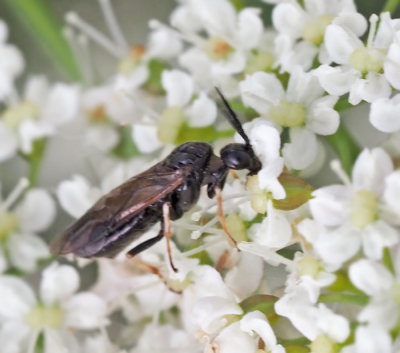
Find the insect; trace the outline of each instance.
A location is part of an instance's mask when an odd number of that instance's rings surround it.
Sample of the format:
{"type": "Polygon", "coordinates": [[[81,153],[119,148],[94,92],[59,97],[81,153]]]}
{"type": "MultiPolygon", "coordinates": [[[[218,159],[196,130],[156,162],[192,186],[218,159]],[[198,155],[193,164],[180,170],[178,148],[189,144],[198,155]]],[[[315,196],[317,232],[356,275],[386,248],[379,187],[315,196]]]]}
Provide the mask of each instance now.
{"type": "Polygon", "coordinates": [[[255,174],[261,169],[261,163],[254,152],[249,139],[235,113],[221,92],[217,89],[224,106],[223,112],[231,124],[246,143],[232,143],[225,146],[220,150],[220,158],[214,154],[211,146],[203,142],[187,142],[175,148],[165,159],[138,175],[131,178],[99,199],[85,214],[66,229],[51,245],[51,251],[55,254],[65,254],[72,253],[78,256],[87,258],[96,257],[113,257],[122,251],[134,240],[138,238],[157,222],[161,221],[161,228],[158,235],[145,241],[128,251],[127,256],[131,257],[143,251],[162,239],[166,236],[169,259],[172,268],[177,271],[172,261],[170,246],[171,228],[170,221],[178,219],[198,201],[202,187],[206,186],[209,199],[216,196],[219,209],[218,215],[223,228],[234,244],[236,243],[228,231],[223,216],[221,191],[224,186],[229,169],[239,170],[248,169],[250,175],[255,174]]]}

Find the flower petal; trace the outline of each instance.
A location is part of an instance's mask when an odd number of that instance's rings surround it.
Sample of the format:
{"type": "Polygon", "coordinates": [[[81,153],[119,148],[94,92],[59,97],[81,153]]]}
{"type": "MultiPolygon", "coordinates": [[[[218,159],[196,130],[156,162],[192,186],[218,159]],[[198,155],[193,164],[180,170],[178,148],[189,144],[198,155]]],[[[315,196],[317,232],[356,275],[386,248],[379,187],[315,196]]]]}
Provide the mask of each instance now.
{"type": "Polygon", "coordinates": [[[240,321],[240,326],[241,330],[248,333],[253,336],[255,332],[259,336],[260,336],[266,347],[267,351],[271,351],[277,344],[277,340],[271,326],[267,320],[264,314],[259,311],[254,311],[248,313],[244,315],[240,321]]]}
{"type": "Polygon", "coordinates": [[[370,296],[377,296],[382,294],[386,292],[390,289],[394,282],[393,276],[382,264],[374,262],[366,259],[362,259],[357,261],[350,265],[349,271],[349,275],[350,279],[355,286],[370,296]]]}
{"type": "Polygon", "coordinates": [[[242,97],[243,103],[253,108],[261,114],[267,113],[271,106],[276,105],[284,98],[285,93],[282,85],[275,75],[263,72],[257,72],[253,74],[246,76],[245,80],[241,81],[239,85],[242,97]]]}
{"type": "Polygon", "coordinates": [[[59,83],[52,88],[48,94],[46,102],[43,108],[42,115],[44,121],[53,125],[60,125],[65,123],[71,120],[77,115],[79,106],[79,90],[77,86],[70,85],[59,83]]]}
{"type": "Polygon", "coordinates": [[[212,296],[208,296],[210,297],[201,298],[197,301],[193,308],[192,315],[192,319],[195,320],[201,329],[208,334],[214,334],[221,330],[225,326],[227,322],[225,318],[226,315],[239,315],[243,313],[243,312],[239,305],[232,300],[220,297],[212,296]]]}
{"type": "Polygon", "coordinates": [[[30,189],[24,196],[20,204],[16,207],[15,212],[19,222],[20,229],[26,232],[37,232],[42,231],[48,228],[54,220],[56,213],[56,208],[55,203],[46,190],[42,189],[30,189]]]}
{"type": "Polygon", "coordinates": [[[7,126],[0,122],[0,162],[1,162],[8,159],[12,157],[16,154],[18,146],[18,142],[16,134],[9,128],[7,126]]]}
{"type": "Polygon", "coordinates": [[[42,239],[37,236],[33,234],[23,234],[15,233],[9,236],[8,251],[11,263],[16,267],[26,272],[33,272],[36,268],[38,260],[46,258],[50,256],[50,253],[47,245],[42,239]]]}
{"type": "Polygon", "coordinates": [[[317,153],[317,146],[318,148],[316,137],[312,132],[304,128],[290,128],[290,143],[286,143],[282,149],[282,153],[288,168],[293,169],[300,170],[305,168],[311,164],[316,157],[317,153]]]}
{"type": "Polygon", "coordinates": [[[376,100],[372,102],[370,110],[370,116],[369,116],[371,124],[377,129],[383,132],[390,133],[400,130],[400,114],[398,114],[400,107],[400,93],[390,98],[381,98],[376,100]]]}
{"type": "Polygon", "coordinates": [[[340,114],[332,108],[337,103],[338,98],[334,96],[325,96],[316,100],[315,100],[309,108],[306,125],[308,129],[312,131],[317,134],[324,135],[328,135],[332,134],[336,132],[339,126],[340,120],[340,114]]]}
{"type": "Polygon", "coordinates": [[[349,67],[333,67],[326,65],[321,65],[313,72],[318,78],[321,85],[329,94],[336,96],[340,96],[350,91],[351,87],[355,80],[361,76],[359,72],[349,67]]]}
{"type": "Polygon", "coordinates": [[[382,74],[370,72],[365,79],[357,79],[351,88],[349,98],[349,102],[355,106],[363,100],[369,103],[371,103],[378,99],[383,98],[388,98],[391,94],[392,90],[386,79],[382,74]]]}
{"type": "Polygon", "coordinates": [[[391,247],[399,242],[399,233],[397,229],[391,226],[382,220],[378,220],[363,229],[363,247],[365,255],[369,258],[377,260],[381,259],[383,255],[383,249],[386,247],[391,247]]]}
{"type": "Polygon", "coordinates": [[[195,127],[201,127],[211,125],[213,124],[217,116],[217,109],[215,101],[211,99],[202,91],[199,96],[191,105],[186,111],[186,114],[189,119],[190,126],[195,127]]]}
{"type": "Polygon", "coordinates": [[[255,8],[245,8],[238,14],[238,30],[236,35],[236,39],[239,44],[240,48],[249,49],[255,48],[259,43],[261,39],[263,32],[263,23],[260,17],[261,9],[255,8]]]}
{"type": "Polygon", "coordinates": [[[324,42],[329,55],[333,61],[339,64],[348,64],[350,56],[354,50],[364,45],[358,37],[352,32],[344,27],[334,24],[330,24],[326,29],[324,42]]]}
{"type": "Polygon", "coordinates": [[[52,305],[69,297],[78,289],[80,281],[78,272],[71,266],[65,265],[60,265],[55,262],[42,271],[42,279],[40,285],[40,296],[43,302],[47,305],[52,305]]]}
{"type": "Polygon", "coordinates": [[[345,206],[350,197],[348,188],[342,185],[330,185],[330,186],[319,188],[313,192],[313,197],[309,202],[310,209],[313,216],[317,221],[327,226],[338,226],[344,223],[348,216],[345,206]]]}
{"type": "Polygon", "coordinates": [[[164,70],[162,73],[162,84],[167,93],[167,103],[169,107],[176,106],[182,107],[188,103],[191,98],[193,94],[194,88],[194,83],[192,77],[186,73],[182,71],[178,70],[164,70]]]}
{"type": "Polygon", "coordinates": [[[151,153],[157,150],[162,147],[162,143],[160,141],[158,137],[158,130],[157,126],[153,125],[143,124],[137,123],[132,126],[132,136],[140,152],[145,153],[151,153]]]}
{"type": "Polygon", "coordinates": [[[66,326],[70,328],[85,329],[91,329],[103,327],[108,323],[108,319],[106,318],[107,312],[106,302],[96,295],[88,292],[82,292],[72,297],[65,303],[64,308],[66,314],[65,321],[66,326]]]}
{"type": "Polygon", "coordinates": [[[379,195],[383,192],[385,179],[393,170],[393,164],[389,155],[381,148],[375,148],[371,150],[365,148],[355,162],[352,173],[352,177],[354,188],[357,190],[369,190],[379,195]]]}
{"type": "Polygon", "coordinates": [[[235,322],[224,329],[214,340],[217,344],[219,353],[252,353],[256,352],[257,348],[257,338],[251,336],[247,333],[243,332],[240,328],[240,322],[235,322]]]}
{"type": "Polygon", "coordinates": [[[272,19],[274,27],[278,30],[278,32],[286,34],[295,39],[300,37],[303,29],[306,23],[307,15],[300,5],[296,3],[281,3],[276,6],[273,10],[272,15],[272,19]]]}
{"type": "Polygon", "coordinates": [[[72,176],[72,180],[66,180],[60,183],[57,189],[57,197],[61,205],[61,207],[73,217],[77,218],[79,217],[92,206],[92,204],[100,197],[100,193],[98,190],[97,192],[91,189],[89,184],[85,178],[78,175],[72,176]]]}
{"type": "Polygon", "coordinates": [[[0,308],[0,317],[3,320],[23,320],[30,310],[36,303],[36,299],[33,291],[27,283],[16,277],[8,276],[0,276],[0,291],[1,295],[0,308]]]}

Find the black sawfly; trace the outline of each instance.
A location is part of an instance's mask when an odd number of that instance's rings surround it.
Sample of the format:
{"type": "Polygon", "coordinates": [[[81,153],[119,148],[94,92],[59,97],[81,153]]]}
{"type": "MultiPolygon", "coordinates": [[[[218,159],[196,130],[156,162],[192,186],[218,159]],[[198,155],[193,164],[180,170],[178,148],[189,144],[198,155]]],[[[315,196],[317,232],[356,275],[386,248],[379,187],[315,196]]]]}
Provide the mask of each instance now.
{"type": "Polygon", "coordinates": [[[172,262],[169,241],[171,234],[170,220],[176,220],[197,203],[202,186],[207,186],[207,193],[209,198],[216,196],[219,208],[219,217],[222,227],[235,245],[236,243],[228,231],[223,217],[221,192],[227,177],[229,169],[238,170],[248,169],[250,175],[256,174],[261,168],[261,163],[254,152],[249,139],[235,113],[219,89],[216,89],[224,105],[223,112],[230,123],[243,139],[245,143],[230,143],[222,148],[219,157],[214,154],[210,144],[202,142],[190,142],[184,143],[174,149],[166,158],[147,170],[131,178],[102,197],[80,218],[71,225],[57,238],[51,244],[52,253],[62,255],[72,253],[78,256],[87,258],[96,257],[114,257],[156,223],[161,221],[161,228],[157,236],[147,240],[128,251],[127,256],[132,257],[148,248],[166,236],[168,251],[171,266],[176,271],[172,262]]]}

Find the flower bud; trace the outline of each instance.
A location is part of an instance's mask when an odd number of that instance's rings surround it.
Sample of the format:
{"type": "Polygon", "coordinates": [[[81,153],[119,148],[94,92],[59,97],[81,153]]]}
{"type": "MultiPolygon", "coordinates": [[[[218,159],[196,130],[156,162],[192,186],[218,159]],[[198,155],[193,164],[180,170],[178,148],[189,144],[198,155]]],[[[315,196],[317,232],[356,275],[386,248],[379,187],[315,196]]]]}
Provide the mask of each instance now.
{"type": "Polygon", "coordinates": [[[278,179],[281,184],[284,188],[286,193],[286,198],[279,200],[274,199],[273,202],[274,208],[282,210],[293,210],[299,207],[312,198],[311,192],[312,194],[313,188],[305,180],[295,175],[285,172],[283,172],[278,179]]]}

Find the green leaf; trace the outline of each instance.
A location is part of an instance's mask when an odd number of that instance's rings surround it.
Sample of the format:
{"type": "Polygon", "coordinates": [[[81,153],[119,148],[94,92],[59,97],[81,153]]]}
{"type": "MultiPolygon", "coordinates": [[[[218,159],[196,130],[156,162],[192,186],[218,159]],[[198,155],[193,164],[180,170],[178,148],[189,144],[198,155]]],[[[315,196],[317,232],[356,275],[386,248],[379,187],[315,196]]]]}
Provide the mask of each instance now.
{"type": "Polygon", "coordinates": [[[278,298],[272,295],[268,295],[258,294],[247,298],[240,303],[239,304],[242,309],[246,313],[258,310],[264,313],[269,320],[277,318],[276,317],[274,306],[278,298]]]}
{"type": "Polygon", "coordinates": [[[32,36],[52,60],[55,66],[68,78],[72,80],[79,80],[81,76],[73,54],[67,41],[62,34],[62,24],[45,0],[4,0],[5,4],[7,5],[18,20],[22,23],[25,28],[27,33],[32,36]]]}
{"type": "Polygon", "coordinates": [[[345,126],[341,123],[336,133],[332,135],[326,137],[327,140],[337,153],[340,159],[342,166],[348,175],[350,175],[354,163],[356,159],[360,152],[360,147],[350,134],[345,126]]]}
{"type": "Polygon", "coordinates": [[[120,126],[118,130],[118,131],[120,138],[119,142],[115,148],[113,149],[112,153],[117,157],[124,160],[128,160],[135,156],[139,154],[139,152],[133,140],[132,141],[131,128],[128,126],[120,126]]]}
{"type": "Polygon", "coordinates": [[[149,61],[148,65],[149,73],[149,77],[144,85],[145,88],[152,93],[157,94],[165,94],[165,91],[162,85],[161,78],[162,72],[170,68],[170,66],[166,63],[162,61],[154,59],[153,59],[149,61]]]}

